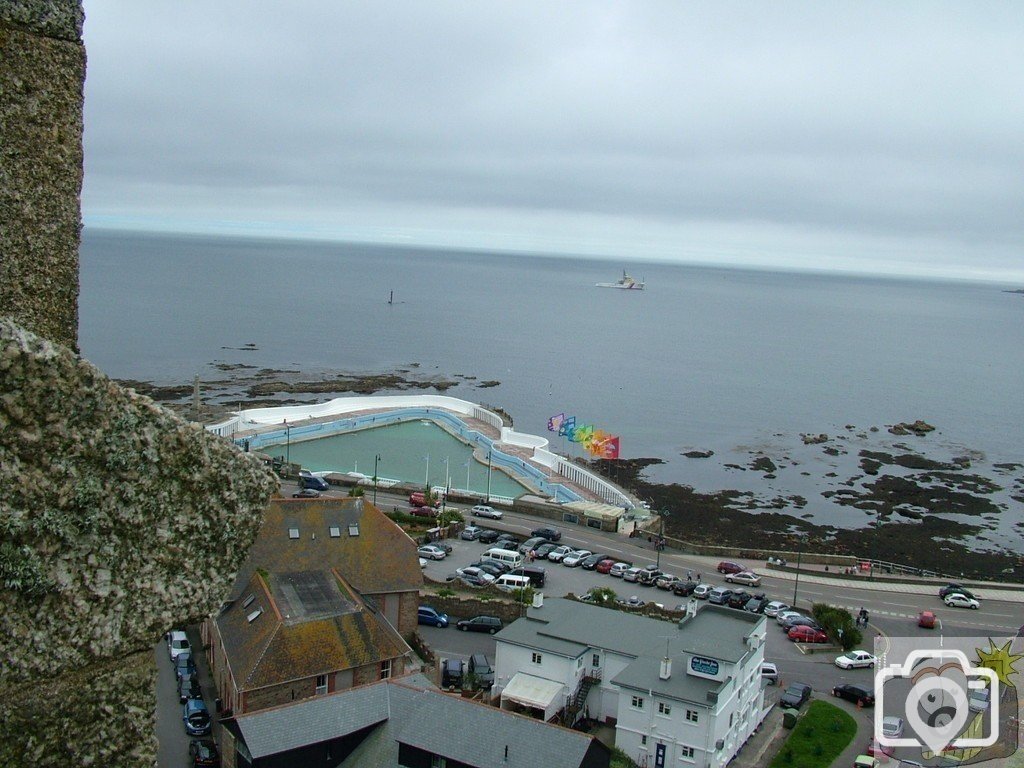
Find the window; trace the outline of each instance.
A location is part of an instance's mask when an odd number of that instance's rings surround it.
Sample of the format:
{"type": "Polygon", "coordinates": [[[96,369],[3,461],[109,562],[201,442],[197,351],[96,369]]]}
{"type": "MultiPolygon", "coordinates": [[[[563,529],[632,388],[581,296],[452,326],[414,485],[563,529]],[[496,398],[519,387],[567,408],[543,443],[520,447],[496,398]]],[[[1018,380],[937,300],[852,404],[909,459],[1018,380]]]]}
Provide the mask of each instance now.
{"type": "Polygon", "coordinates": [[[580,657],[577,661],[577,668],[581,668],[583,664],[583,657],[580,657]]]}
{"type": "Polygon", "coordinates": [[[695,710],[687,709],[686,714],[686,720],[690,722],[696,723],[699,721],[698,716],[698,712],[695,710]]]}
{"type": "Polygon", "coordinates": [[[385,680],[390,678],[392,673],[392,659],[388,659],[381,662],[380,667],[380,679],[385,680]]]}
{"type": "Polygon", "coordinates": [[[671,712],[671,705],[664,702],[658,702],[658,711],[659,715],[670,716],[671,712]]]}
{"type": "Polygon", "coordinates": [[[542,663],[542,654],[533,651],[531,659],[532,663],[539,665],[542,663]]]}
{"type": "Polygon", "coordinates": [[[600,667],[600,655],[596,653],[592,657],[592,667],[600,667]]]}
{"type": "Polygon", "coordinates": [[[298,527],[292,527],[288,529],[290,539],[298,539],[300,535],[298,527]]]}
{"type": "Polygon", "coordinates": [[[647,742],[647,736],[645,735],[641,735],[641,746],[646,746],[647,742]]]}
{"type": "Polygon", "coordinates": [[[680,745],[680,758],[690,759],[694,758],[695,750],[692,746],[680,745]]]}
{"type": "Polygon", "coordinates": [[[431,768],[446,768],[446,758],[436,755],[431,755],[431,762],[430,764],[431,768]]]}
{"type": "Polygon", "coordinates": [[[316,695],[322,695],[328,692],[327,674],[323,674],[316,677],[316,687],[315,691],[316,695]]]}
{"type": "Polygon", "coordinates": [[[639,696],[632,696],[631,701],[631,706],[636,709],[643,710],[644,701],[643,697],[639,696]]]}
{"type": "Polygon", "coordinates": [[[359,537],[359,528],[358,524],[350,524],[348,527],[348,532],[350,537],[359,537]]]}
{"type": "Polygon", "coordinates": [[[729,724],[729,728],[732,728],[734,719],[734,713],[730,713],[729,724]]]}
{"type": "Polygon", "coordinates": [[[340,530],[340,526],[329,526],[329,533],[331,538],[338,538],[341,534],[340,530]]]}
{"type": "Polygon", "coordinates": [[[242,603],[242,608],[246,608],[254,602],[255,596],[254,594],[249,594],[242,603]]]}

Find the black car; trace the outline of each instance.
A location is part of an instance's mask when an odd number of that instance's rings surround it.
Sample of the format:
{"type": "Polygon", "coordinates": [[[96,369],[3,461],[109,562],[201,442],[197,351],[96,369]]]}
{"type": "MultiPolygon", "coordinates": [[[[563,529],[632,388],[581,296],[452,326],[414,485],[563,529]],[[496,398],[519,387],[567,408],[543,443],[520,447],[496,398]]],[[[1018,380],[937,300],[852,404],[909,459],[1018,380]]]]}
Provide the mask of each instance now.
{"type": "Polygon", "coordinates": [[[442,673],[441,688],[451,690],[455,688],[461,688],[463,684],[464,666],[462,660],[452,659],[444,659],[442,662],[442,673]]]}
{"type": "Polygon", "coordinates": [[[485,586],[491,582],[486,579],[478,573],[468,572],[464,570],[463,574],[454,576],[456,579],[460,580],[464,583],[476,587],[481,587],[485,586]]]}
{"type": "Polygon", "coordinates": [[[939,590],[938,596],[943,599],[950,594],[958,593],[964,595],[969,598],[976,599],[975,595],[971,591],[959,584],[955,583],[950,583],[939,590]]]}
{"type": "Polygon", "coordinates": [[[593,570],[602,561],[610,558],[610,556],[600,553],[595,553],[584,559],[581,564],[582,569],[593,570]]]}
{"type": "Polygon", "coordinates": [[[743,607],[745,611],[758,614],[762,614],[770,601],[762,595],[762,596],[753,596],[743,607]]]}
{"type": "Polygon", "coordinates": [[[196,675],[196,668],[191,652],[186,651],[179,654],[175,660],[176,679],[186,674],[196,675]]]}
{"type": "Polygon", "coordinates": [[[726,605],[730,607],[740,609],[745,608],[746,603],[754,596],[743,590],[739,590],[732,593],[726,601],[726,605]]]}
{"type": "Polygon", "coordinates": [[[486,561],[479,561],[471,563],[469,567],[474,567],[491,574],[496,578],[507,573],[511,570],[511,565],[497,561],[488,560],[486,561]]]}
{"type": "Polygon", "coordinates": [[[495,545],[505,549],[509,549],[514,551],[518,549],[519,544],[523,541],[512,534],[506,533],[501,533],[495,541],[495,545]]]}
{"type": "Polygon", "coordinates": [[[804,616],[796,616],[788,619],[780,625],[784,633],[788,633],[790,629],[796,626],[808,626],[818,630],[822,629],[820,625],[812,618],[804,616]]]}
{"type": "Polygon", "coordinates": [[[529,578],[532,586],[537,588],[544,587],[546,579],[546,572],[544,568],[536,565],[526,565],[509,571],[509,575],[521,575],[529,578]]]}
{"type": "Polygon", "coordinates": [[[178,690],[180,703],[183,704],[190,698],[202,698],[202,692],[196,675],[191,673],[187,673],[178,678],[178,690]]]}
{"type": "Polygon", "coordinates": [[[552,542],[550,542],[541,545],[535,549],[535,557],[538,559],[547,559],[547,555],[552,551],[557,548],[558,545],[552,542]]]}
{"type": "Polygon", "coordinates": [[[475,686],[482,689],[488,690],[493,687],[494,679],[494,671],[487,656],[481,653],[471,654],[468,663],[468,672],[474,679],[475,686]]]}
{"type": "Polygon", "coordinates": [[[697,586],[697,582],[691,581],[680,581],[675,584],[672,590],[675,595],[682,596],[690,596],[697,586]]]}
{"type": "Polygon", "coordinates": [[[780,703],[784,706],[798,709],[810,698],[812,691],[811,686],[801,683],[793,683],[783,693],[780,698],[780,703]]]}
{"type": "Polygon", "coordinates": [[[197,739],[191,739],[189,746],[189,754],[192,766],[196,768],[212,766],[220,766],[220,756],[214,743],[209,741],[204,741],[197,739]]]}
{"type": "Polygon", "coordinates": [[[486,632],[493,634],[502,629],[503,625],[501,619],[493,616],[477,616],[470,619],[462,620],[458,621],[457,626],[460,631],[467,631],[486,632]]]}
{"type": "Polygon", "coordinates": [[[832,688],[832,695],[846,700],[863,707],[870,707],[874,705],[875,699],[873,689],[851,684],[842,684],[832,688]]]}
{"type": "Polygon", "coordinates": [[[478,537],[478,541],[487,544],[491,544],[497,541],[500,535],[498,531],[491,529],[483,529],[478,537]]]}
{"type": "Polygon", "coordinates": [[[561,532],[551,527],[541,527],[531,532],[531,536],[537,536],[545,538],[555,543],[561,539],[561,532]]]}

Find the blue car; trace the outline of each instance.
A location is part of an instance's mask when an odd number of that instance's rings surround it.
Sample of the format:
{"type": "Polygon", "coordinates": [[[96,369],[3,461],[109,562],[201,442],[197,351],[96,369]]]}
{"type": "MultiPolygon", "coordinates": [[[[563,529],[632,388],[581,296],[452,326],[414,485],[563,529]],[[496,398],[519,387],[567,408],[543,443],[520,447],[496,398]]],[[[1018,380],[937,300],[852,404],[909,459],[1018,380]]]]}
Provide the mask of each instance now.
{"type": "Polygon", "coordinates": [[[191,736],[200,736],[209,734],[211,731],[211,719],[205,703],[202,699],[189,699],[183,708],[183,719],[186,733],[191,736]]]}
{"type": "Polygon", "coordinates": [[[447,614],[441,613],[429,606],[420,606],[418,610],[418,624],[425,625],[434,626],[443,628],[448,626],[449,622],[449,618],[447,614]]]}

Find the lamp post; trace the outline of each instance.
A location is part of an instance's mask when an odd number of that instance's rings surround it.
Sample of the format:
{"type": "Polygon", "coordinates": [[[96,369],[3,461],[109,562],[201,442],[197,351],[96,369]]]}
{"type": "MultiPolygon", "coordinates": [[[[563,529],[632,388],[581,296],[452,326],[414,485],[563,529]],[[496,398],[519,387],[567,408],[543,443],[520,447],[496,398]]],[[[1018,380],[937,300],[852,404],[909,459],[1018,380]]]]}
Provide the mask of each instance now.
{"type": "Polygon", "coordinates": [[[795,611],[796,607],[801,564],[803,544],[807,534],[800,534],[800,543],[798,546],[798,558],[796,570],[796,576],[794,586],[794,592],[792,606],[795,611]]]}
{"type": "Polygon", "coordinates": [[[375,455],[374,471],[373,480],[374,484],[373,497],[373,503],[375,507],[377,503],[378,474],[378,464],[381,458],[379,454],[375,455]]]}
{"type": "Polygon", "coordinates": [[[285,418],[284,423],[286,431],[286,463],[290,465],[290,426],[285,418]]]}
{"type": "Polygon", "coordinates": [[[486,490],[486,494],[485,503],[489,504],[490,500],[489,494],[490,494],[491,471],[492,467],[492,457],[491,452],[492,450],[489,446],[488,453],[488,469],[486,490]]]}
{"type": "Polygon", "coordinates": [[[429,454],[424,457],[426,463],[425,480],[425,489],[429,487],[429,458],[430,460],[429,454]]]}
{"type": "Polygon", "coordinates": [[[664,521],[668,511],[658,511],[657,513],[660,518],[660,529],[659,538],[656,544],[656,566],[660,571],[660,556],[663,544],[662,543],[664,539],[664,521]]]}

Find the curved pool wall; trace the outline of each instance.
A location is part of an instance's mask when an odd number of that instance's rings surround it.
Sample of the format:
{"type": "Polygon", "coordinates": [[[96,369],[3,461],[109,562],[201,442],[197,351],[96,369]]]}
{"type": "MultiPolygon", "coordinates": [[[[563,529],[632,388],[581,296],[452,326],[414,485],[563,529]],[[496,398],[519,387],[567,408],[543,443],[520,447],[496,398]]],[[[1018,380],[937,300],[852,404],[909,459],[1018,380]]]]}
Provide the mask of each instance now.
{"type": "Polygon", "coordinates": [[[208,430],[241,443],[248,439],[250,448],[259,449],[263,446],[288,440],[306,440],[413,419],[427,419],[445,425],[449,430],[474,447],[491,453],[491,463],[562,503],[583,500],[577,492],[560,483],[551,483],[541,470],[516,456],[502,452],[499,446],[504,444],[532,451],[532,460],[594,493],[608,504],[631,509],[634,505],[628,497],[604,479],[550,451],[547,438],[516,431],[505,425],[499,415],[475,403],[445,396],[429,395],[339,397],[319,404],[251,409],[244,410],[225,422],[208,426],[208,430]],[[271,425],[285,425],[288,421],[299,422],[332,416],[344,417],[333,421],[304,424],[261,432],[241,438],[233,437],[238,432],[271,425]],[[496,441],[469,426],[457,414],[482,421],[500,430],[500,439],[496,441]],[[362,414],[346,417],[353,412],[386,409],[387,413],[362,414]]]}

